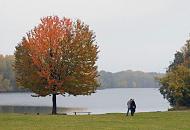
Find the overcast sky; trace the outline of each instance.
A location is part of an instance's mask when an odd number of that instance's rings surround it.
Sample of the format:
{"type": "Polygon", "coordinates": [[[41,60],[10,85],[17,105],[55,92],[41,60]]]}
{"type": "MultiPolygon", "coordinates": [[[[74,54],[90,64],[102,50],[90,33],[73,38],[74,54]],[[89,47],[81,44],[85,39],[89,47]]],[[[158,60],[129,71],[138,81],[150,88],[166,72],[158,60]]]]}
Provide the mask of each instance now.
{"type": "Polygon", "coordinates": [[[16,46],[25,34],[40,22],[40,18],[51,15],[58,15],[60,18],[65,16],[74,19],[80,19],[90,26],[90,27],[96,34],[96,40],[100,48],[99,60],[97,62],[99,70],[104,70],[114,72],[131,69],[132,70],[139,70],[147,72],[164,72],[170,61],[172,61],[174,53],[184,45],[189,36],[190,30],[190,0],[0,0],[0,54],[13,54],[16,46]]]}

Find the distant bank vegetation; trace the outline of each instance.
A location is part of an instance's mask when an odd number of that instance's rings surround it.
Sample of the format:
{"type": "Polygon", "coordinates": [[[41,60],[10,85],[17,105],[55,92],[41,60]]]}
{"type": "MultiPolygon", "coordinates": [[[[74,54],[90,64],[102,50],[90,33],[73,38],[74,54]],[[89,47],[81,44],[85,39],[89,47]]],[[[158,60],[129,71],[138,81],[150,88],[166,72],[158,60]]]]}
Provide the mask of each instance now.
{"type": "MultiPolygon", "coordinates": [[[[158,82],[155,81],[155,77],[159,77],[164,75],[163,74],[157,73],[151,72],[153,73],[147,73],[139,71],[135,71],[127,70],[128,71],[123,71],[115,73],[108,72],[104,71],[100,71],[99,74],[100,75],[98,79],[101,85],[99,88],[100,89],[113,88],[158,88],[159,86],[158,82]]],[[[14,56],[12,55],[5,55],[7,56],[0,55],[0,92],[15,91],[26,91],[16,86],[15,76],[14,69],[14,56]]]]}
{"type": "Polygon", "coordinates": [[[98,79],[101,85],[100,89],[113,88],[159,88],[159,84],[156,80],[155,78],[157,77],[161,77],[164,75],[160,73],[151,72],[147,73],[146,72],[138,71],[126,70],[128,71],[123,71],[115,73],[108,72],[104,71],[100,71],[99,74],[100,74],[99,79],[98,79]]]}
{"type": "Polygon", "coordinates": [[[12,66],[14,62],[14,56],[10,55],[5,55],[7,56],[0,55],[0,91],[16,91],[19,89],[16,86],[15,76],[13,68],[13,66],[12,66]]]}

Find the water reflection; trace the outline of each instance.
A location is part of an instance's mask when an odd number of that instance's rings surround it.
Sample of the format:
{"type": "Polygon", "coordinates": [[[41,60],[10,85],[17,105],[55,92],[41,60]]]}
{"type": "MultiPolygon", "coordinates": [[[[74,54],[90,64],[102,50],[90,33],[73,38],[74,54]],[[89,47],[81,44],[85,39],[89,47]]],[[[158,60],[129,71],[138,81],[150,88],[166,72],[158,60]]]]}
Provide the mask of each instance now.
{"type": "MultiPolygon", "coordinates": [[[[3,105],[5,106],[0,106],[0,112],[5,113],[20,113],[29,114],[27,113],[34,114],[50,114],[52,110],[52,107],[44,106],[11,106],[3,105]]],[[[82,111],[86,111],[86,109],[84,108],[64,108],[58,107],[57,110],[58,113],[61,114],[73,114],[73,112],[82,111]]]]}

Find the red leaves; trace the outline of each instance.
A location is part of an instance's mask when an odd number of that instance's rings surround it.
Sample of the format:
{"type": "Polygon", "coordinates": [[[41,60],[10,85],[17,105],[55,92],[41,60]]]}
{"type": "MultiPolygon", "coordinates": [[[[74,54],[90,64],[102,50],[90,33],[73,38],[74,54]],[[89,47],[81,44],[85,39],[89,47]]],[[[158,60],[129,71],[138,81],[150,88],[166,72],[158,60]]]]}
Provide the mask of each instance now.
{"type": "Polygon", "coordinates": [[[72,21],[70,19],[64,18],[64,22],[66,26],[70,27],[72,25],[72,21]]]}
{"type": "Polygon", "coordinates": [[[41,19],[41,23],[36,27],[28,33],[25,41],[23,44],[29,51],[29,53],[33,62],[32,63],[37,67],[39,71],[38,72],[39,76],[44,78],[47,79],[48,85],[49,87],[56,86],[61,86],[62,82],[58,82],[54,75],[51,73],[56,70],[53,70],[53,68],[56,68],[57,61],[58,63],[61,58],[60,55],[61,55],[60,44],[59,44],[62,39],[64,39],[67,34],[68,34],[69,28],[71,28],[72,22],[69,18],[59,19],[59,17],[55,16],[49,16],[41,19]]]}
{"type": "Polygon", "coordinates": [[[22,47],[27,50],[27,55],[30,57],[25,57],[31,60],[31,64],[30,68],[33,68],[34,74],[36,77],[32,76],[39,81],[38,82],[32,81],[31,82],[32,89],[40,95],[50,94],[55,92],[59,93],[63,93],[67,92],[74,95],[83,94],[89,94],[90,92],[94,92],[94,88],[97,87],[96,79],[97,75],[97,68],[95,65],[95,61],[97,60],[98,48],[94,43],[95,39],[94,33],[89,29],[89,27],[79,20],[73,22],[67,18],[60,19],[59,17],[55,16],[49,16],[41,19],[41,23],[28,33],[26,37],[23,38],[22,43],[22,47]],[[37,75],[39,78],[37,79],[37,75]]]}

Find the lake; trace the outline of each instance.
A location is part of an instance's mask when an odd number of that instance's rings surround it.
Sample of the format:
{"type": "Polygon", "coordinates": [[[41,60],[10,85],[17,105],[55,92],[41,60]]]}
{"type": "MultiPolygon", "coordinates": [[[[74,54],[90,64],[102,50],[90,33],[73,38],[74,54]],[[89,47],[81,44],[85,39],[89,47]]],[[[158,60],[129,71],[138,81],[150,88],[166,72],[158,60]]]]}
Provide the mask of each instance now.
{"type": "MultiPolygon", "coordinates": [[[[114,88],[116,89],[111,89],[97,90],[97,92],[89,96],[60,96],[62,95],[57,96],[57,106],[60,107],[68,108],[68,109],[64,111],[68,113],[73,113],[73,111],[89,111],[93,113],[91,114],[113,113],[118,113],[116,112],[122,113],[126,112],[127,108],[127,101],[131,98],[135,99],[135,100],[137,107],[136,111],[139,112],[161,111],[167,111],[170,106],[168,102],[163,97],[160,93],[158,89],[159,88],[114,88]]],[[[43,107],[46,106],[52,107],[52,98],[51,96],[41,97],[31,97],[32,93],[0,93],[0,106],[34,106],[32,107],[41,106],[43,107]]]]}

